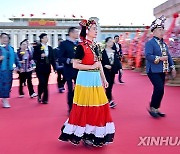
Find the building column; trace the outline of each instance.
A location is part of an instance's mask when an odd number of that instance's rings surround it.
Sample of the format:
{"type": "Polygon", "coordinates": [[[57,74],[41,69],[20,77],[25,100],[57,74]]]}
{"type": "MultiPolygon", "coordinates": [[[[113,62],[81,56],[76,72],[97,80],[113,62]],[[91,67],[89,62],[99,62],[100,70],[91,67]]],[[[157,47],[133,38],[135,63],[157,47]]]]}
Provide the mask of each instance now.
{"type": "Polygon", "coordinates": [[[19,40],[22,41],[27,38],[26,37],[26,36],[25,32],[22,32],[21,35],[22,35],[21,38],[23,40],[19,40]]]}
{"type": "Polygon", "coordinates": [[[38,30],[36,30],[36,41],[40,40],[39,39],[40,31],[38,30]]]}
{"type": "Polygon", "coordinates": [[[16,32],[14,35],[14,45],[13,46],[15,50],[18,48],[18,34],[16,32]]]}
{"type": "Polygon", "coordinates": [[[64,30],[62,30],[62,39],[65,40],[66,40],[66,35],[64,30]]]}
{"type": "Polygon", "coordinates": [[[48,43],[51,47],[52,46],[51,41],[52,43],[51,38],[51,34],[52,33],[48,32],[48,43]]]}
{"type": "Polygon", "coordinates": [[[55,31],[54,36],[54,47],[57,47],[58,45],[58,35],[55,31]]]}
{"type": "Polygon", "coordinates": [[[27,35],[29,35],[29,42],[32,43],[33,43],[33,34],[31,32],[27,35]]]}
{"type": "Polygon", "coordinates": [[[11,31],[11,38],[10,43],[14,48],[14,33],[15,32],[11,31]]]}

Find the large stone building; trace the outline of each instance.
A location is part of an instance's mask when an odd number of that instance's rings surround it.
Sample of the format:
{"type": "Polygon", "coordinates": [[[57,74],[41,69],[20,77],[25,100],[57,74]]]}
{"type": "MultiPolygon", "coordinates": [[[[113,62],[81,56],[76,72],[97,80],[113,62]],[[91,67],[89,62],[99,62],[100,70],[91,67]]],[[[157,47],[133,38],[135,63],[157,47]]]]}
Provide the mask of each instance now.
{"type": "MultiPolygon", "coordinates": [[[[154,15],[156,18],[162,16],[160,15],[165,15],[167,17],[167,21],[165,27],[168,28],[172,22],[173,18],[173,14],[176,13],[180,14],[180,0],[169,0],[160,5],[155,8],[154,9],[154,15]]],[[[176,25],[180,25],[180,19],[179,17],[176,21],[176,25]]]]}
{"type": "MultiPolygon", "coordinates": [[[[0,22],[0,33],[3,32],[10,34],[11,38],[11,43],[14,48],[18,48],[19,44],[23,39],[28,38],[31,43],[37,40],[39,40],[39,37],[40,33],[44,32],[48,34],[49,42],[49,44],[55,47],[58,45],[58,38],[66,39],[68,27],[74,26],[79,27],[79,22],[83,19],[78,19],[74,18],[70,19],[71,18],[32,18],[34,17],[28,18],[22,18],[24,17],[19,18],[13,17],[15,18],[10,18],[11,22],[0,22]]],[[[134,35],[138,28],[140,31],[144,31],[144,26],[103,26],[99,25],[99,19],[95,17],[92,17],[92,19],[96,20],[98,24],[98,36],[97,41],[101,41],[105,39],[105,38],[109,36],[113,37],[115,35],[119,35],[125,32],[130,32],[129,36],[133,38],[134,35]]]]}

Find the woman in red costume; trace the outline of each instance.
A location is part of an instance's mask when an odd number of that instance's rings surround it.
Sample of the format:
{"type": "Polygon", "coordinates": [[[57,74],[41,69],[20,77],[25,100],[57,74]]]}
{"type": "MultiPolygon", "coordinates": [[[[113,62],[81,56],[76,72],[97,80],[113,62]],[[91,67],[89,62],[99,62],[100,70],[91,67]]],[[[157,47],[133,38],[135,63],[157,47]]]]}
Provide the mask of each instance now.
{"type": "Polygon", "coordinates": [[[65,123],[61,130],[61,134],[58,140],[65,141],[69,141],[74,144],[78,145],[82,139],[85,144],[91,145],[93,146],[100,147],[106,144],[113,142],[115,130],[115,127],[111,117],[109,105],[103,86],[103,84],[106,89],[108,87],[108,83],[106,80],[102,67],[99,56],[99,52],[97,47],[94,41],[97,35],[97,26],[95,20],[84,20],[80,22],[81,30],[80,36],[82,40],[79,44],[76,51],[76,58],[73,62],[73,67],[79,70],[76,82],[74,97],[73,102],[73,107],[68,120],[65,123]]]}

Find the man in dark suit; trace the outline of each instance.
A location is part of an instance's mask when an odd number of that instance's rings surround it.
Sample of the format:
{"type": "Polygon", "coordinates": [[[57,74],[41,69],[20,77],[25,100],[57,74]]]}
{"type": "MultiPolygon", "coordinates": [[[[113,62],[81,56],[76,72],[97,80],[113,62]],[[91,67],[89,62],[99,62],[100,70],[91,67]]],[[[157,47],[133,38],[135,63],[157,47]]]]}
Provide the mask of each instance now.
{"type": "Polygon", "coordinates": [[[47,45],[48,39],[47,34],[45,33],[43,33],[39,36],[40,40],[40,44],[34,47],[34,51],[33,58],[36,64],[36,73],[39,81],[38,90],[38,102],[40,103],[47,104],[48,102],[48,82],[49,76],[51,72],[51,64],[53,67],[54,71],[56,71],[56,66],[54,54],[53,50],[51,46],[47,45]],[[42,96],[43,94],[43,98],[42,96]]]}
{"type": "Polygon", "coordinates": [[[61,42],[63,42],[63,40],[64,39],[60,38],[58,40],[58,48],[57,46],[54,50],[56,62],[57,76],[58,74],[57,79],[57,84],[59,92],[59,93],[63,93],[65,89],[64,86],[65,82],[64,73],[63,74],[64,70],[64,65],[63,63],[58,61],[59,60],[58,57],[60,51],[61,53],[60,46],[61,42]]]}
{"type": "Polygon", "coordinates": [[[72,80],[76,81],[77,74],[78,70],[77,70],[72,67],[73,60],[75,57],[76,49],[78,44],[77,40],[79,37],[79,32],[77,28],[75,27],[70,27],[68,31],[68,39],[61,43],[60,47],[60,51],[58,56],[59,58],[59,63],[63,63],[64,65],[64,75],[66,82],[67,80],[68,92],[68,100],[69,112],[70,112],[72,107],[73,101],[73,84],[72,80]]]}
{"type": "MultiPolygon", "coordinates": [[[[114,37],[114,44],[112,48],[114,50],[115,50],[118,55],[120,62],[122,57],[122,55],[123,57],[121,45],[119,42],[119,37],[120,36],[116,35],[114,37]]],[[[121,69],[117,72],[119,72],[119,74],[118,78],[120,83],[124,83],[122,80],[122,69],[121,69]]]]}

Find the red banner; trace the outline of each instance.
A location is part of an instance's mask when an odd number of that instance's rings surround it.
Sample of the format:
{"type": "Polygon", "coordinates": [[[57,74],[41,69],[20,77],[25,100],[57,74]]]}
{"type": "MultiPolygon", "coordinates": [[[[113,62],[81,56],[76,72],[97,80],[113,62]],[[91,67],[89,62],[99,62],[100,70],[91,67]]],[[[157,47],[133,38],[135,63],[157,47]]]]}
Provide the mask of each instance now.
{"type": "Polygon", "coordinates": [[[47,20],[32,20],[34,21],[29,21],[29,26],[56,26],[56,22],[55,21],[47,20]]]}

